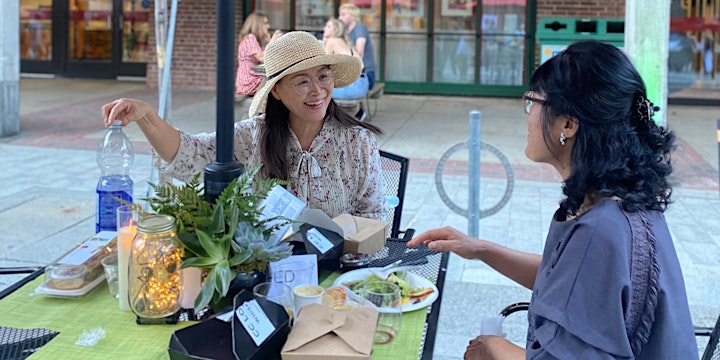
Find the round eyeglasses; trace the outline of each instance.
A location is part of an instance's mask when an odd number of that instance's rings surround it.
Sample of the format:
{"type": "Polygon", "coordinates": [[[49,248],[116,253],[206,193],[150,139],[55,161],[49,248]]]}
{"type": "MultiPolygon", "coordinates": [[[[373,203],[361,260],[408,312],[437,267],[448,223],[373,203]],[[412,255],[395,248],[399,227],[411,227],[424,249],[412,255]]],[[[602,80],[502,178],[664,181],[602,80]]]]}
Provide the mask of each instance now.
{"type": "Polygon", "coordinates": [[[534,92],[530,91],[528,91],[523,95],[522,99],[525,100],[525,105],[524,109],[526,114],[529,114],[532,107],[533,103],[537,103],[543,106],[546,104],[546,100],[539,99],[534,97],[534,92]]]}
{"type": "Polygon", "coordinates": [[[332,87],[334,84],[334,74],[333,70],[328,68],[320,71],[314,78],[310,76],[304,75],[293,78],[289,86],[295,90],[298,95],[304,96],[311,92],[314,86],[314,81],[316,80],[320,87],[332,87]]]}

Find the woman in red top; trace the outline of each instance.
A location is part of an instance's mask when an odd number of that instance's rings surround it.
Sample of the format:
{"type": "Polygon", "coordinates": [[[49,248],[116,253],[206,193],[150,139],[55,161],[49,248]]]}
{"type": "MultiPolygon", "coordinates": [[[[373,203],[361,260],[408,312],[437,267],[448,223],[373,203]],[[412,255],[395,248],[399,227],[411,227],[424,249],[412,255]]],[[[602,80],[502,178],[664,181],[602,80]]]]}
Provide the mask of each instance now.
{"type": "Polygon", "coordinates": [[[257,75],[251,72],[250,68],[263,62],[265,45],[279,37],[282,33],[277,30],[270,38],[269,31],[269,24],[267,16],[259,12],[254,12],[248,16],[244,23],[240,33],[240,43],[238,47],[238,68],[236,80],[236,94],[253,96],[260,85],[263,78],[261,75],[257,75]]]}

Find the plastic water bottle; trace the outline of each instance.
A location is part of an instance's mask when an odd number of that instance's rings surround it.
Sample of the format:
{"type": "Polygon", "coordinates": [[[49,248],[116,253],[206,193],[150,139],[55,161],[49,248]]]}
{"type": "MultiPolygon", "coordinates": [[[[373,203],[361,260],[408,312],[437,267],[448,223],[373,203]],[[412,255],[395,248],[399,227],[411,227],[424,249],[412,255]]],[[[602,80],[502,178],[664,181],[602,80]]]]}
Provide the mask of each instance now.
{"type": "Polygon", "coordinates": [[[116,210],[122,203],[117,199],[122,199],[128,202],[132,202],[133,182],[129,175],[129,171],[134,159],[132,144],[122,130],[122,123],[118,119],[110,126],[108,131],[98,148],[96,157],[98,165],[101,170],[101,175],[96,188],[98,196],[96,219],[96,232],[105,231],[116,231],[116,210]]]}

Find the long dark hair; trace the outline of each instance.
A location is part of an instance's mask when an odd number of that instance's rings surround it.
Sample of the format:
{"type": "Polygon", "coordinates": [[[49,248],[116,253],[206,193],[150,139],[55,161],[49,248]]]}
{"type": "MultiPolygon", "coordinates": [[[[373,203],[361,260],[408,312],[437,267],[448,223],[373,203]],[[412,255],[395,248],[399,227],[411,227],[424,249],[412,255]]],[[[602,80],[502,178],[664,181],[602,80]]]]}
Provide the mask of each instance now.
{"type": "MultiPolygon", "coordinates": [[[[289,165],[286,157],[288,145],[290,138],[289,115],[289,109],[283,104],[281,100],[276,99],[272,94],[268,94],[264,126],[261,130],[262,131],[260,148],[261,150],[261,155],[264,165],[262,169],[263,176],[267,178],[276,178],[284,180],[289,180],[288,171],[289,165]]],[[[382,134],[382,130],[375,126],[367,123],[361,122],[341,109],[332,99],[326,112],[325,121],[337,121],[344,126],[349,127],[357,126],[365,128],[378,135],[382,134]]]]}
{"type": "Polygon", "coordinates": [[[582,41],[572,45],[540,66],[533,75],[530,84],[532,90],[546,95],[546,104],[543,108],[541,120],[545,142],[552,151],[556,139],[549,139],[550,127],[560,114],[576,118],[579,125],[571,155],[571,172],[562,189],[566,197],[561,203],[561,209],[570,214],[577,213],[586,196],[590,198],[616,196],[623,199],[623,207],[630,212],[647,209],[664,211],[669,203],[672,189],[667,177],[672,171],[670,155],[675,139],[674,134],[663,127],[656,125],[652,118],[653,112],[659,110],[648,100],[644,82],[625,54],[614,46],[596,41],[582,41]]]}

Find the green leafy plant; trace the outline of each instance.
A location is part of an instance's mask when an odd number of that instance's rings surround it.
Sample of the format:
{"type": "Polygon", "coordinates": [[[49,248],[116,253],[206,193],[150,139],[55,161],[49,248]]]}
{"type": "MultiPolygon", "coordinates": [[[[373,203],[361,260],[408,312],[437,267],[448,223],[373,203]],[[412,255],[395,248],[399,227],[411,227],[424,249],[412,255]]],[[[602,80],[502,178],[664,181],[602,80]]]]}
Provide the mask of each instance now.
{"type": "Polygon", "coordinates": [[[256,167],[232,181],[212,204],[205,201],[203,188],[200,183],[200,174],[195,175],[190,182],[179,186],[174,184],[156,185],[151,184],[157,194],[153,197],[144,199],[155,213],[175,216],[178,237],[185,249],[184,260],[181,268],[196,267],[206,270],[206,276],[199,294],[195,301],[195,309],[201,309],[211,302],[216,303],[227,295],[230,284],[237,273],[255,270],[262,271],[266,270],[269,262],[278,260],[291,256],[292,246],[286,243],[275,243],[270,237],[273,231],[290,221],[280,217],[262,218],[262,209],[259,205],[267,195],[271,188],[284,182],[276,179],[264,179],[258,178],[253,182],[260,167],[256,167]]]}

